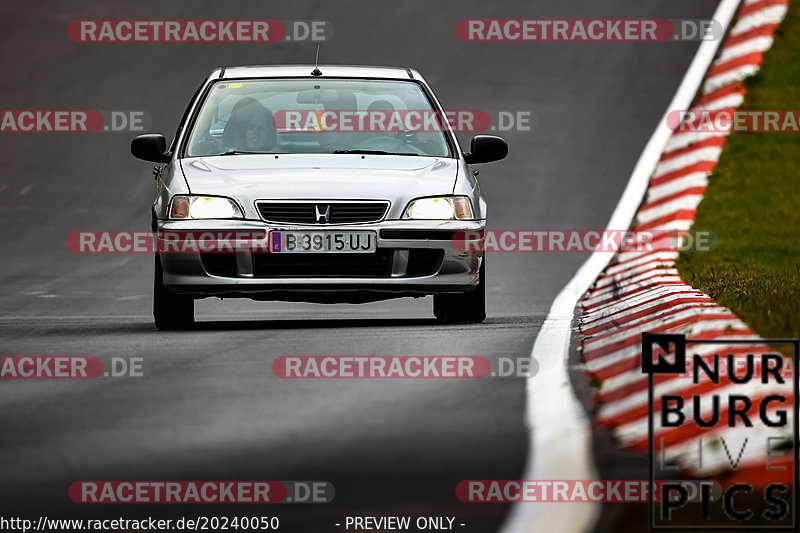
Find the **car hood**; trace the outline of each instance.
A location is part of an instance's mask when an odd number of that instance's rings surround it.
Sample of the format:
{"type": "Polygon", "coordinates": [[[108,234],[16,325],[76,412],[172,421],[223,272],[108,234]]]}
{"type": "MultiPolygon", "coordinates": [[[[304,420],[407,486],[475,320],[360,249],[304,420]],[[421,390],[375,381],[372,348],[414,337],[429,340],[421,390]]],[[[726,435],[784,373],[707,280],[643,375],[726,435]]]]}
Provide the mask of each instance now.
{"type": "Polygon", "coordinates": [[[196,157],[180,160],[191,194],[235,197],[245,209],[247,218],[257,218],[253,202],[264,199],[354,199],[387,200],[391,202],[390,219],[395,209],[402,209],[411,198],[453,194],[457,175],[458,159],[406,156],[339,154],[242,155],[196,157]]]}

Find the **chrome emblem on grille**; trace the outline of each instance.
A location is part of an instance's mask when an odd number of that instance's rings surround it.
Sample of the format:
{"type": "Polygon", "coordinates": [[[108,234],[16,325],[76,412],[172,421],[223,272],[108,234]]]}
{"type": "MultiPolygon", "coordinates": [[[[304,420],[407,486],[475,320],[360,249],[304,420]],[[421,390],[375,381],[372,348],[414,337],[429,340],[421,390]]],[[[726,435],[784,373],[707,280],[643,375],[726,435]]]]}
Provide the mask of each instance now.
{"type": "Polygon", "coordinates": [[[329,222],[330,218],[330,205],[326,205],[324,212],[320,210],[320,205],[315,205],[315,211],[316,221],[319,223],[325,222],[329,222]]]}

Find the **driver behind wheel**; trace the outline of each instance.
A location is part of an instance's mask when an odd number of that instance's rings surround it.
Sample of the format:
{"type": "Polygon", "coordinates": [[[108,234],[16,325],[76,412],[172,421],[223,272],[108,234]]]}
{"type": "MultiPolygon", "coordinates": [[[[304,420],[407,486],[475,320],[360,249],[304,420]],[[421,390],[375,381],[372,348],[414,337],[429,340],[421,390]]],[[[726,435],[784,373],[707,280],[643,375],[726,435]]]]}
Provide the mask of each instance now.
{"type": "Polygon", "coordinates": [[[251,97],[245,97],[235,104],[231,112],[230,119],[224,130],[222,140],[225,148],[245,151],[268,151],[276,146],[276,132],[273,122],[273,114],[267,108],[251,97]]]}
{"type": "MultiPolygon", "coordinates": [[[[395,113],[396,109],[392,103],[386,100],[376,100],[368,106],[368,113],[370,116],[374,113],[379,113],[383,115],[381,122],[388,125],[392,123],[393,114],[395,113]]],[[[388,129],[380,134],[380,135],[398,140],[404,142],[406,141],[404,132],[396,129],[388,129]]]]}

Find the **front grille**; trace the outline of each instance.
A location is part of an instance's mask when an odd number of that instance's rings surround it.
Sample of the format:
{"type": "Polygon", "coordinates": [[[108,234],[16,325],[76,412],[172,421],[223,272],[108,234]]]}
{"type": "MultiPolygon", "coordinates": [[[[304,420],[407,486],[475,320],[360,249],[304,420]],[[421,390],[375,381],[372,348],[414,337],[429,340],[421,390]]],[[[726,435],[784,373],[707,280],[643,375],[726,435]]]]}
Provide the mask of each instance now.
{"type": "Polygon", "coordinates": [[[368,202],[281,202],[263,201],[256,204],[263,220],[270,222],[311,224],[324,223],[336,224],[347,223],[365,223],[379,221],[384,217],[390,204],[382,201],[368,202]],[[318,220],[317,213],[324,214],[329,213],[328,220],[318,220]]]}
{"type": "Polygon", "coordinates": [[[375,254],[297,254],[293,253],[277,254],[253,254],[254,277],[387,277],[391,275],[393,254],[391,250],[378,249],[375,254]]]}

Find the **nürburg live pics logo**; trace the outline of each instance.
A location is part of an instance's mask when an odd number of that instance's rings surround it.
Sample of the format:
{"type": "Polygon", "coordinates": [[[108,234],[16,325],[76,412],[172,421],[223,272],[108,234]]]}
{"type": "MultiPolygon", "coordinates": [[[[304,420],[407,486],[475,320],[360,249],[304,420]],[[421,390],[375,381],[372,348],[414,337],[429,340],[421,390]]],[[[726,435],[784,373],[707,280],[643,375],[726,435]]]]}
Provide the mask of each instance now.
{"type": "Polygon", "coordinates": [[[668,481],[657,485],[659,494],[649,494],[649,516],[651,530],[710,529],[715,530],[752,529],[796,530],[798,526],[798,375],[796,368],[800,341],[793,339],[730,339],[688,338],[683,334],[642,333],[642,370],[648,377],[648,434],[650,461],[650,487],[658,480],[673,479],[686,475],[701,481],[692,495],[685,485],[668,481]],[[723,491],[711,491],[716,480],[723,491]]]}

